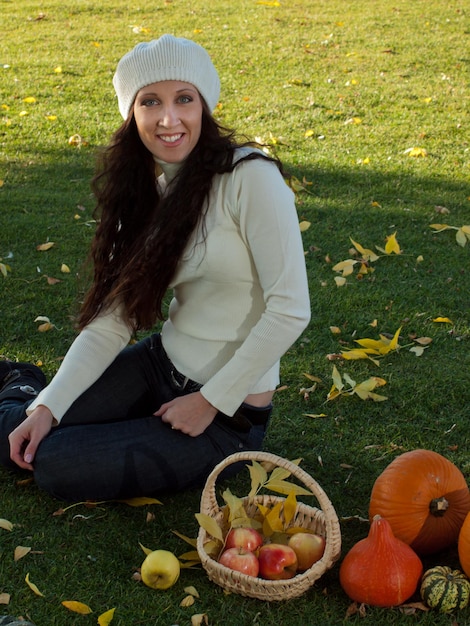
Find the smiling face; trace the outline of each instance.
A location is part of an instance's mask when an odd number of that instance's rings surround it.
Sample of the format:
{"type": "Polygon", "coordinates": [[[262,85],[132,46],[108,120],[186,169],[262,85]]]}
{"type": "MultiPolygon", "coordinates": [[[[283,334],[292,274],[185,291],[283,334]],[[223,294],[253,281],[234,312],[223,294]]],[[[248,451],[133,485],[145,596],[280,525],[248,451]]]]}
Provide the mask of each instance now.
{"type": "Polygon", "coordinates": [[[178,163],[184,161],[197,144],[201,133],[203,103],[199,92],[192,84],[179,81],[162,81],[145,86],[137,93],[133,109],[139,137],[145,146],[156,158],[169,163],[178,163]]]}

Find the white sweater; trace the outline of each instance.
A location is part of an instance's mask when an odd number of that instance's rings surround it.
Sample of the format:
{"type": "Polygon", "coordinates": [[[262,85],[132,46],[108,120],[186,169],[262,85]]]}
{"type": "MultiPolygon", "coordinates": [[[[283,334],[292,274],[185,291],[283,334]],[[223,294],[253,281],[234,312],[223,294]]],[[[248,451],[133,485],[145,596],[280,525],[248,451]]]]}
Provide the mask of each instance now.
{"type": "MultiPolygon", "coordinates": [[[[174,295],[169,308],[169,315],[162,328],[162,341],[165,349],[176,368],[187,377],[202,384],[201,393],[217,409],[231,416],[248,394],[274,390],[279,382],[279,360],[306,327],[310,318],[310,305],[303,249],[293,195],[274,164],[260,159],[240,163],[232,172],[214,177],[204,228],[193,235],[171,285],[174,295]]],[[[131,333],[115,308],[92,321],[75,339],[54,378],[29,407],[28,414],[40,404],[48,407],[58,421],[78,396],[95,382],[129,341],[131,333]]],[[[164,172],[158,182],[164,190],[175,168],[162,165],[164,172]]]]}

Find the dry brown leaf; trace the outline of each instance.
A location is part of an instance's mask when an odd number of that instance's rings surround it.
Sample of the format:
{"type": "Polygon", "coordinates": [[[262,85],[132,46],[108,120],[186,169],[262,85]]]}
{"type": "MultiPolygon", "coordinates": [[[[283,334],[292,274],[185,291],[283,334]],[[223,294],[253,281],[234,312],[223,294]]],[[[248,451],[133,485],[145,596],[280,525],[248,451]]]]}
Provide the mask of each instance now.
{"type": "Polygon", "coordinates": [[[36,250],[39,251],[46,251],[53,247],[56,244],[53,242],[45,242],[47,243],[39,244],[36,248],[36,250]]]}
{"type": "Polygon", "coordinates": [[[24,557],[25,556],[31,551],[31,547],[19,546],[18,545],[15,549],[14,554],[14,560],[17,561],[24,557]]]}
{"type": "Polygon", "coordinates": [[[7,593],[0,593],[0,604],[3,605],[8,605],[10,601],[11,596],[7,593]]]}
{"type": "Polygon", "coordinates": [[[192,616],[191,617],[191,626],[207,626],[209,623],[207,614],[196,614],[192,616]]]}
{"type": "Polygon", "coordinates": [[[412,602],[403,604],[398,607],[401,612],[407,615],[411,615],[416,613],[418,611],[422,611],[427,612],[431,609],[421,602],[412,602]]]}
{"type": "Polygon", "coordinates": [[[431,342],[432,344],[433,339],[429,337],[420,337],[413,340],[420,345],[425,346],[430,344],[431,342]]]}
{"type": "Polygon", "coordinates": [[[53,277],[45,276],[49,285],[54,285],[58,283],[63,282],[59,279],[57,279],[53,277]]]}
{"type": "Polygon", "coordinates": [[[0,519],[0,528],[10,531],[13,529],[13,524],[9,521],[5,519],[0,519]]]}
{"type": "Polygon", "coordinates": [[[190,595],[188,595],[181,601],[180,606],[180,607],[187,608],[195,604],[195,600],[194,596],[190,595]]]}
{"type": "Polygon", "coordinates": [[[200,598],[200,596],[197,590],[194,586],[184,587],[185,594],[186,593],[195,597],[196,598],[200,598]]]}

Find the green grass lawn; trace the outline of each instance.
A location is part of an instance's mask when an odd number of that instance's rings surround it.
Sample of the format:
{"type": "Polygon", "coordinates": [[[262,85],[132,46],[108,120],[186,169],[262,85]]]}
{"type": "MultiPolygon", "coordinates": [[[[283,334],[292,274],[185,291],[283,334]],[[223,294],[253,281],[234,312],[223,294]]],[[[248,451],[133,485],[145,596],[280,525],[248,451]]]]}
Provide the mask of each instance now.
{"type": "MultiPolygon", "coordinates": [[[[429,224],[444,223],[457,228],[470,224],[468,93],[469,45],[468,7],[461,1],[428,0],[350,3],[342,1],[162,0],[140,4],[121,0],[17,1],[0,0],[0,287],[0,355],[41,363],[48,377],[54,374],[74,335],[73,318],[82,285],[81,271],[93,230],[90,186],[97,151],[121,122],[111,82],[117,60],[135,44],[168,32],[194,39],[209,50],[220,73],[223,89],[216,115],[223,124],[268,144],[305,189],[297,192],[299,220],[312,224],[303,234],[311,292],[312,322],[282,361],[282,381],[265,449],[289,459],[303,457],[302,466],[327,491],[341,521],[344,553],[368,532],[367,516],[370,492],[376,477],[397,454],[422,446],[449,457],[469,478],[470,244],[458,245],[455,230],[434,231],[429,224]],[[383,254],[371,266],[376,271],[358,277],[358,263],[341,287],[335,281],[334,265],[352,257],[353,241],[376,252],[394,232],[402,254],[383,254]],[[326,357],[356,346],[357,339],[391,336],[400,328],[400,349],[384,356],[379,362],[332,360],[326,357]],[[380,403],[348,395],[327,403],[334,367],[359,383],[375,375],[387,383],[375,391],[388,398],[380,403]],[[432,339],[420,357],[410,350],[423,336],[432,339]],[[49,317],[54,329],[38,333],[37,316],[49,317]],[[51,249],[39,252],[38,245],[53,242],[51,249]]],[[[183,571],[179,582],[167,592],[154,592],[131,578],[145,557],[139,545],[182,553],[189,548],[172,531],[195,538],[201,490],[162,497],[162,504],[133,508],[115,502],[90,509],[81,504],[55,516],[62,504],[21,480],[28,476],[1,471],[0,517],[14,523],[12,532],[0,529],[0,593],[11,594],[1,613],[26,616],[39,626],[95,625],[100,614],[115,607],[113,626],[190,624],[193,614],[206,614],[210,625],[270,626],[411,624],[460,626],[470,623],[470,609],[453,616],[417,611],[408,615],[397,609],[373,609],[345,618],[350,602],[338,583],[338,563],[300,599],[272,604],[225,593],[199,569],[183,571]],[[94,610],[83,617],[62,607],[62,600],[81,600],[94,610]],[[191,584],[201,595],[192,607],[179,606],[191,584]],[[15,546],[31,546],[31,552],[15,563],[15,546]],[[36,596],[24,581],[27,574],[45,596],[36,596]]],[[[428,561],[458,565],[455,549],[428,561]]],[[[243,475],[229,485],[240,496],[248,489],[243,475]]]]}

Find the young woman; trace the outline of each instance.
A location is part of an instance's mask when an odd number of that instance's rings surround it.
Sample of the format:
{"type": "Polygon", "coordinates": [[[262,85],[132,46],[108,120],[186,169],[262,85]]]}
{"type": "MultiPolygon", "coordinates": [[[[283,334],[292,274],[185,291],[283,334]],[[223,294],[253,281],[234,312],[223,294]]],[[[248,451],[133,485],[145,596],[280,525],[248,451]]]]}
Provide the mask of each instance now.
{"type": "Polygon", "coordinates": [[[239,145],[210,115],[219,100],[219,76],[207,52],[193,41],[164,35],[160,39],[138,45],[120,60],[113,81],[124,122],[114,135],[94,181],[98,223],[91,250],[95,276],[80,311],[79,332],[49,386],[39,367],[7,361],[0,362],[0,463],[33,471],[38,485],[57,497],[65,500],[113,499],[178,490],[202,484],[212,468],[226,456],[243,449],[260,448],[272,409],[272,396],[279,381],[279,360],[309,323],[310,307],[303,251],[293,194],[284,181],[277,163],[247,144],[239,145]],[[164,317],[164,298],[169,288],[174,293],[160,334],[152,334],[129,346],[134,331],[149,330],[164,317]]]}

